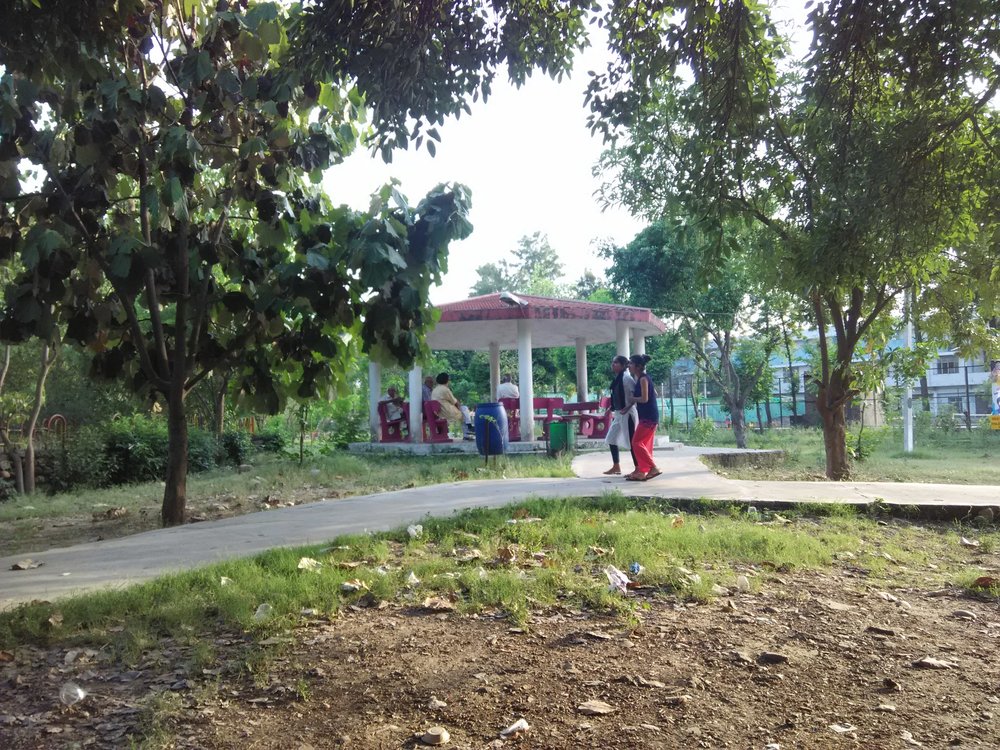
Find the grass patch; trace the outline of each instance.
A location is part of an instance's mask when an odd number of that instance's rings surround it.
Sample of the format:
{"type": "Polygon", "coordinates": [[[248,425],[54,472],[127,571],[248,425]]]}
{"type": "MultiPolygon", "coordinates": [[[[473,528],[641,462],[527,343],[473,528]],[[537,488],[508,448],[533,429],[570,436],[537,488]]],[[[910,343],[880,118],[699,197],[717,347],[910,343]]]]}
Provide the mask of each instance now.
{"type": "MultiPolygon", "coordinates": [[[[885,522],[827,505],[751,514],[726,508],[681,513],[668,502],[636,499],[610,493],[596,500],[531,500],[501,509],[471,509],[447,518],[423,518],[423,535],[413,540],[404,528],[379,534],[343,536],[326,545],[272,550],[257,556],[163,577],[124,590],[101,592],[52,603],[31,603],[0,615],[0,648],[28,643],[90,645],[109,648],[122,663],[134,664],[162,637],[174,637],[192,647],[191,663],[200,669],[214,660],[212,650],[196,646],[204,633],[235,629],[263,639],[291,628],[307,609],[331,617],[344,605],[393,601],[419,608],[428,597],[438,597],[464,612],[501,612],[518,624],[528,621],[532,608],[558,605],[630,616],[641,599],[610,593],[603,570],[611,564],[626,572],[632,563],[643,565],[644,596],[670,595],[704,602],[714,584],[730,585],[740,572],[764,576],[768,570],[817,569],[845,561],[864,568],[871,577],[925,582],[928,569],[939,570],[942,580],[967,565],[970,552],[959,544],[960,536],[973,533],[960,525],[925,527],[903,521],[885,522]],[[298,569],[301,557],[310,557],[323,563],[317,572],[298,569]],[[345,591],[344,583],[361,581],[360,591],[345,591]],[[254,615],[265,602],[271,613],[262,619],[254,615]]],[[[1000,550],[1000,536],[995,531],[975,532],[983,550],[1000,550]]]]}
{"type": "MultiPolygon", "coordinates": [[[[916,438],[916,451],[908,454],[901,451],[902,437],[898,431],[887,429],[869,430],[865,431],[865,448],[870,453],[862,460],[853,460],[851,466],[852,478],[859,481],[914,482],[959,484],[1000,484],[1000,432],[992,434],[983,431],[918,434],[916,438]]],[[[825,478],[825,456],[822,431],[810,428],[786,428],[747,433],[748,448],[784,450],[786,458],[775,466],[744,466],[722,469],[712,468],[725,476],[740,479],[785,480],[817,480],[825,478]]],[[[716,429],[704,443],[715,446],[735,446],[731,430],[716,429]]],[[[849,438],[849,447],[854,448],[857,438],[849,438]]],[[[681,432],[675,437],[683,442],[686,436],[681,432]]]]}

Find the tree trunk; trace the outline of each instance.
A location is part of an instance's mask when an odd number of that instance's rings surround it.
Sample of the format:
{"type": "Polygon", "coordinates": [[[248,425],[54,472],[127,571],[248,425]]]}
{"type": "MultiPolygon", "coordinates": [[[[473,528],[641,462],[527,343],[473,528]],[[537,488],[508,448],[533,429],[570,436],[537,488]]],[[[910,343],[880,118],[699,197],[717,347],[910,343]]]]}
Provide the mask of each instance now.
{"type": "Polygon", "coordinates": [[[46,342],[42,347],[40,356],[39,369],[31,412],[25,426],[25,444],[23,472],[24,476],[24,494],[32,494],[35,489],[35,458],[34,435],[38,420],[44,400],[44,385],[51,368],[55,361],[55,354],[50,355],[54,348],[46,342]]]}
{"type": "Polygon", "coordinates": [[[731,419],[732,429],[737,447],[743,449],[747,448],[746,437],[746,425],[743,404],[737,406],[731,405],[731,419]]]}
{"type": "MultiPolygon", "coordinates": [[[[921,373],[919,380],[919,389],[923,412],[929,412],[931,409],[926,368],[921,373]]],[[[914,316],[913,327],[915,343],[919,345],[922,343],[923,336],[919,324],[919,316],[914,316]]]]}
{"type": "Polygon", "coordinates": [[[15,482],[15,488],[18,494],[24,494],[25,490],[23,458],[19,450],[14,450],[9,453],[13,465],[15,482]]]}
{"type": "Polygon", "coordinates": [[[166,476],[166,484],[161,515],[163,527],[183,524],[185,519],[186,499],[186,482],[188,467],[188,429],[183,391],[182,386],[180,389],[172,388],[168,403],[168,458],[166,476]]]}
{"type": "Polygon", "coordinates": [[[226,377],[218,391],[215,394],[213,405],[213,429],[216,437],[220,437],[224,430],[226,391],[227,393],[229,379],[226,377]]]}
{"type": "Polygon", "coordinates": [[[787,328],[783,327],[786,356],[788,364],[788,371],[791,396],[792,417],[789,424],[793,426],[798,422],[797,405],[798,380],[797,373],[795,373],[792,357],[790,336],[788,334],[787,328]]]}
{"type": "Polygon", "coordinates": [[[755,400],[755,405],[757,420],[757,429],[758,433],[762,434],[764,430],[764,425],[762,415],[760,402],[755,400]]]}
{"type": "Polygon", "coordinates": [[[770,396],[764,403],[766,418],[767,427],[770,428],[773,423],[773,418],[771,408],[770,396]]]}
{"type": "Polygon", "coordinates": [[[848,458],[846,442],[846,401],[842,401],[843,389],[832,383],[829,394],[821,387],[818,394],[816,404],[822,420],[826,458],[826,475],[828,479],[836,481],[848,479],[850,475],[850,466],[848,458]],[[837,405],[830,408],[831,401],[837,405]]]}

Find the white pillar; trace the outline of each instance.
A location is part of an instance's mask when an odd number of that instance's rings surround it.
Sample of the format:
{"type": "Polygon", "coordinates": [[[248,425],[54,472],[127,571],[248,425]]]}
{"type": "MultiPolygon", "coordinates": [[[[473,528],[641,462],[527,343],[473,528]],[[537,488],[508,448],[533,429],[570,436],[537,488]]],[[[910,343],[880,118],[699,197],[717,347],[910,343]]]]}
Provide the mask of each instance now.
{"type": "Polygon", "coordinates": [[[490,383],[490,388],[489,401],[497,401],[497,391],[500,381],[500,352],[498,343],[494,342],[490,342],[489,347],[490,383]]]}
{"type": "Polygon", "coordinates": [[[632,344],[632,353],[637,354],[645,354],[645,338],[639,328],[631,328],[632,344]]]}
{"type": "Polygon", "coordinates": [[[587,352],[585,339],[581,337],[575,338],[576,352],[576,374],[578,394],[577,402],[586,402],[589,389],[588,384],[587,359],[587,352]]]}
{"type": "Polygon", "coordinates": [[[621,355],[627,358],[630,356],[629,339],[629,327],[626,321],[616,321],[616,356],[621,355]]]}
{"type": "Polygon", "coordinates": [[[517,320],[518,360],[520,402],[520,426],[521,440],[530,443],[534,438],[533,399],[532,349],[531,320],[517,320]]]}
{"type": "Polygon", "coordinates": [[[369,408],[370,430],[371,441],[376,443],[379,439],[380,431],[380,425],[378,413],[378,404],[381,393],[381,364],[370,360],[369,367],[369,408]]]}
{"type": "MultiPolygon", "coordinates": [[[[904,453],[912,453],[914,449],[913,400],[912,381],[907,377],[905,383],[905,389],[903,405],[904,453]]],[[[913,302],[909,292],[906,292],[906,308],[905,312],[907,317],[904,336],[904,346],[907,351],[913,351],[913,302]]]]}
{"type": "Polygon", "coordinates": [[[408,380],[409,400],[409,427],[410,431],[409,440],[414,443],[421,443],[423,434],[422,423],[423,404],[422,399],[422,369],[420,365],[415,365],[409,372],[408,380]]]}

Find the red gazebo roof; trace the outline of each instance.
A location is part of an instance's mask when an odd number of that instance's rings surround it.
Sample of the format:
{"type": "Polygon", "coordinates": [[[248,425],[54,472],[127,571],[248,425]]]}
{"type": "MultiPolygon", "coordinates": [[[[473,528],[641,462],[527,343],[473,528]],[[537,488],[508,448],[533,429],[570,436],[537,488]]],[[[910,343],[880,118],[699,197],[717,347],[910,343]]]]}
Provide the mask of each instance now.
{"type": "Polygon", "coordinates": [[[440,320],[427,338],[430,348],[442,350],[486,350],[494,342],[502,349],[517,349],[517,320],[531,320],[532,348],[572,346],[579,337],[589,345],[617,341],[617,323],[623,323],[649,337],[665,333],[665,325],[647,308],[542,297],[518,294],[515,301],[512,296],[496,293],[438,306],[440,320]]]}

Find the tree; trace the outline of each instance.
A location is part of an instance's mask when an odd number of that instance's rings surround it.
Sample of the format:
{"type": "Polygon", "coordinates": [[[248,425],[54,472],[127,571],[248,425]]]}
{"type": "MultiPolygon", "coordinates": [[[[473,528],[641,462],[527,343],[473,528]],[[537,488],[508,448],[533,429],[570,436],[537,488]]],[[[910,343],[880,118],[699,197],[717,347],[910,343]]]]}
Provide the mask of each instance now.
{"type": "MultiPolygon", "coordinates": [[[[662,317],[672,317],[680,321],[678,331],[685,341],[699,368],[720,388],[723,400],[732,417],[732,427],[738,447],[746,447],[744,410],[756,384],[764,372],[768,357],[776,342],[770,337],[764,337],[764,358],[741,372],[735,352],[740,331],[764,333],[769,316],[764,301],[765,291],[747,264],[748,250],[734,255],[705,279],[705,265],[710,256],[709,244],[715,241],[714,234],[704,232],[698,224],[676,219],[662,221],[644,229],[626,248],[611,248],[607,252],[612,261],[608,277],[616,293],[631,304],[649,307],[662,317]]],[[[730,228],[727,243],[748,245],[754,241],[753,235],[730,228]]]]}
{"type": "Polygon", "coordinates": [[[817,406],[823,422],[828,478],[841,480],[849,475],[845,409],[858,392],[853,364],[858,346],[875,323],[893,312],[905,290],[951,271],[950,249],[991,233],[997,217],[990,197],[995,191],[996,116],[989,106],[1000,87],[1000,67],[994,54],[1000,39],[1000,13],[995,4],[971,0],[957,21],[949,7],[925,0],[894,0],[876,5],[850,0],[816,4],[808,17],[814,40],[806,58],[791,66],[785,59],[786,48],[762,4],[733,0],[700,7],[682,21],[668,22],[664,34],[636,35],[636,28],[651,32],[663,9],[640,8],[612,36],[612,46],[636,66],[619,95],[602,96],[595,80],[592,100],[595,128],[627,125],[629,143],[610,152],[603,166],[614,184],[607,197],[648,213],[659,213],[670,200],[680,200],[691,213],[720,223],[728,215],[754,222],[770,231],[774,243],[757,262],[773,270],[774,284],[799,296],[809,309],[820,351],[817,406]],[[680,64],[690,69],[694,83],[673,74],[680,64]]]}
{"type": "Polygon", "coordinates": [[[603,291],[606,291],[604,281],[596,276],[590,269],[584,269],[583,273],[571,287],[571,294],[574,299],[589,301],[599,301],[595,298],[603,291]]]}
{"type": "MultiPolygon", "coordinates": [[[[0,87],[0,150],[3,204],[0,219],[0,260],[18,260],[23,270],[6,292],[0,335],[10,341],[50,337],[61,322],[69,339],[92,349],[95,374],[122,378],[167,404],[170,444],[162,518],[167,525],[183,522],[186,497],[187,425],[185,401],[190,389],[214,372],[235,367],[240,388],[261,410],[276,411],[287,397],[309,398],[328,383],[337,384],[359,347],[380,359],[411,363],[422,349],[422,334],[430,318],[428,288],[443,272],[448,241],[468,234],[468,194],[462,187],[437,189],[413,209],[392,185],[378,193],[367,213],[332,207],[317,186],[322,171],[355,147],[362,102],[360,91],[338,81],[317,83],[290,65],[288,31],[300,23],[298,11],[275,4],[124,4],[104,7],[100,29],[111,37],[84,36],[72,26],[53,26],[55,57],[6,55],[0,87]],[[37,174],[30,184],[15,163],[28,158],[37,174]]],[[[25,3],[16,22],[38,21],[43,12],[25,3]]]]}
{"type": "Polygon", "coordinates": [[[11,370],[13,346],[4,346],[3,360],[0,364],[0,441],[12,460],[17,491],[22,494],[32,494],[36,487],[35,433],[45,401],[45,384],[59,353],[58,342],[45,341],[37,348],[25,347],[14,357],[17,373],[23,381],[20,388],[7,381],[11,370]]]}
{"type": "Polygon", "coordinates": [[[566,297],[568,292],[558,281],[563,275],[563,267],[557,253],[551,246],[547,236],[539,232],[521,237],[516,248],[511,253],[512,259],[486,264],[477,268],[478,278],[470,292],[474,296],[506,291],[550,297],[566,297]]]}

